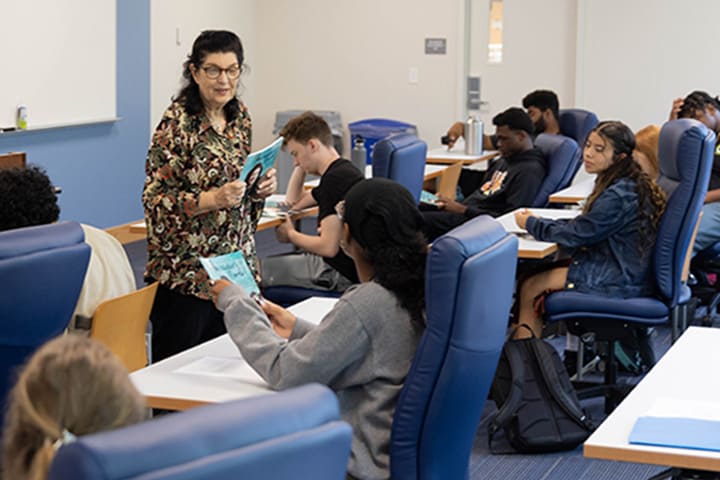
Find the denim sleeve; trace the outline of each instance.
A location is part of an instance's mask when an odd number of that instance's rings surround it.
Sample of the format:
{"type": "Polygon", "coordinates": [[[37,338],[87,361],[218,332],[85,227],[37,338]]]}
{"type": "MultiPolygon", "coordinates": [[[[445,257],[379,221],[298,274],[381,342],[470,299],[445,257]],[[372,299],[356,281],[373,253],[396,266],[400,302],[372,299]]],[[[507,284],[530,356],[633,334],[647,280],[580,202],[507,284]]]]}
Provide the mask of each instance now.
{"type": "Polygon", "coordinates": [[[637,197],[634,191],[621,188],[617,188],[613,185],[595,200],[589,213],[578,215],[574,220],[564,222],[534,217],[529,217],[525,228],[535,238],[542,241],[555,242],[565,247],[573,248],[595,244],[609,237],[620,230],[627,224],[636,220],[637,214],[637,197]]]}

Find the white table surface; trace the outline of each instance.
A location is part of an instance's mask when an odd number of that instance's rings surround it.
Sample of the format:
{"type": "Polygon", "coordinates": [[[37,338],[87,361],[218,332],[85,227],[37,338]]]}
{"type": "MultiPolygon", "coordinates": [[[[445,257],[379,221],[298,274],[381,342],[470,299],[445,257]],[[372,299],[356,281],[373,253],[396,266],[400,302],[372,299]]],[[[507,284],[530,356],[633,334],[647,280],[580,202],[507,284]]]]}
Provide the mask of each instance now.
{"type": "Polygon", "coordinates": [[[637,418],[646,414],[656,399],[662,397],[689,402],[697,401],[716,402],[720,410],[720,375],[717,370],[720,363],[720,329],[701,327],[690,327],[588,439],[584,444],[584,456],[595,458],[653,464],[701,470],[720,471],[720,452],[628,444],[628,438],[637,418]]]}
{"type": "Polygon", "coordinates": [[[595,177],[587,179],[574,184],[564,189],[557,191],[549,196],[549,203],[576,203],[585,200],[592,191],[595,181],[595,177]]]}
{"type": "MultiPolygon", "coordinates": [[[[226,334],[132,373],[130,377],[137,389],[147,398],[149,407],[182,410],[210,403],[215,403],[272,393],[267,384],[244,360],[229,335],[226,334]],[[228,376],[178,372],[178,369],[187,369],[200,360],[211,360],[225,363],[232,372],[228,376]]],[[[338,300],[334,298],[312,297],[289,308],[296,316],[317,324],[338,300]]]]}
{"type": "MultiPolygon", "coordinates": [[[[442,174],[442,172],[448,168],[448,165],[443,165],[429,164],[425,165],[424,176],[426,180],[437,177],[442,174]]],[[[310,180],[304,181],[304,188],[313,188],[319,185],[320,178],[317,177],[310,180]]],[[[366,165],[365,170],[365,178],[372,178],[372,165],[366,165]]]]}
{"type": "MultiPolygon", "coordinates": [[[[523,209],[522,208],[495,218],[500,222],[507,232],[517,234],[519,242],[518,245],[518,254],[519,258],[534,259],[539,259],[557,251],[557,245],[552,242],[544,242],[533,239],[526,231],[517,226],[514,216],[515,212],[523,209]]],[[[581,210],[575,209],[558,209],[536,208],[530,208],[529,210],[538,216],[546,218],[556,219],[573,218],[579,214],[581,210]]]]}

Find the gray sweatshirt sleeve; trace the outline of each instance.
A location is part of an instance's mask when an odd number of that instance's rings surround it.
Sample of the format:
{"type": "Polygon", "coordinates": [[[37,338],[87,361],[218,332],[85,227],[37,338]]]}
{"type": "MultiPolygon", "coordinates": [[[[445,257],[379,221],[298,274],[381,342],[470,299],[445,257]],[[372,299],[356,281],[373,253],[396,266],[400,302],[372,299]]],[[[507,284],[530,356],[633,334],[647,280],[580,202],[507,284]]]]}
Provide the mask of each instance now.
{"type": "Polygon", "coordinates": [[[217,301],[218,308],[225,313],[224,318],[229,334],[243,356],[256,372],[267,381],[272,388],[283,389],[314,381],[327,385],[349,365],[363,357],[369,346],[369,337],[351,303],[340,299],[331,312],[327,314],[319,325],[309,330],[300,338],[288,341],[277,335],[271,327],[267,318],[258,305],[239,286],[231,285],[222,292],[217,301]]]}

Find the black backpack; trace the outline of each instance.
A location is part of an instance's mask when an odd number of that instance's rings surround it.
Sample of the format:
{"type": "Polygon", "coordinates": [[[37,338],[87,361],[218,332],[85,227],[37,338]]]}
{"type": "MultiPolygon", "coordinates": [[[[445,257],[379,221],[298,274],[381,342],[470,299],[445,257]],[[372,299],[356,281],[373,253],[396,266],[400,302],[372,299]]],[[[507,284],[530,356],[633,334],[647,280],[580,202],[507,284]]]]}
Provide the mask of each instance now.
{"type": "Polygon", "coordinates": [[[492,437],[502,428],[510,444],[519,453],[541,453],[573,449],[585,440],[595,427],[581,407],[566,370],[555,349],[548,343],[534,336],[532,338],[516,340],[508,339],[504,346],[490,393],[499,410],[491,417],[488,427],[488,441],[492,451],[492,437]]]}

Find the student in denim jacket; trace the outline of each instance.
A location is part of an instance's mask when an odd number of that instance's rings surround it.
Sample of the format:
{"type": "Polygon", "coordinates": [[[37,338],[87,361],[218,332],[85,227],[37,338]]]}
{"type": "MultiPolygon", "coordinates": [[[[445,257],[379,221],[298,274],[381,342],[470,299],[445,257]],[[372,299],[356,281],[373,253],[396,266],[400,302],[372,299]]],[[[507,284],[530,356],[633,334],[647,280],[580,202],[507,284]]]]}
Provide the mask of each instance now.
{"type": "Polygon", "coordinates": [[[586,171],[597,176],[594,188],[579,216],[570,220],[550,220],[537,217],[527,210],[515,214],[517,225],[524,228],[538,240],[556,242],[571,255],[570,265],[551,269],[530,277],[520,288],[518,322],[528,324],[538,336],[541,332],[542,321],[537,312],[537,305],[545,292],[568,289],[620,298],[652,295],[655,287],[651,274],[652,247],[665,205],[665,196],[662,190],[645,174],[631,156],[636,145],[633,133],[624,123],[614,122],[600,122],[589,135],[585,145],[583,158],[586,171]]]}

